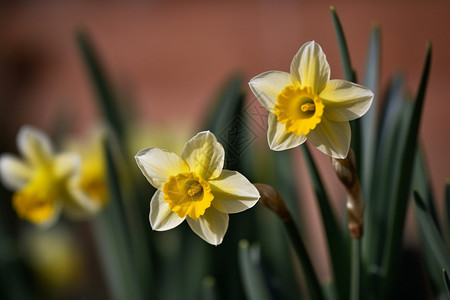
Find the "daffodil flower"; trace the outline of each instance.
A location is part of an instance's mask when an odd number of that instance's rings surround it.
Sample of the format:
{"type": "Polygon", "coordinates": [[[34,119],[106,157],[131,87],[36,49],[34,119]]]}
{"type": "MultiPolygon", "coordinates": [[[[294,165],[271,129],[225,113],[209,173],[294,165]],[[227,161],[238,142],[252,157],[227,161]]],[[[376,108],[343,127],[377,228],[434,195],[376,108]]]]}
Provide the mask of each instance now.
{"type": "Polygon", "coordinates": [[[259,198],[259,191],[244,176],[237,172],[223,169],[225,152],[222,146],[211,132],[207,131],[199,133],[186,143],[181,153],[181,157],[171,152],[157,148],[149,148],[142,150],[135,156],[138,166],[152,186],[158,189],[151,200],[149,219],[153,230],[162,231],[172,229],[186,220],[193,231],[208,243],[217,245],[221,243],[228,227],[229,213],[238,213],[254,206],[259,198]]]}
{"type": "Polygon", "coordinates": [[[261,74],[250,80],[249,85],[252,91],[264,108],[268,110],[268,130],[267,134],[269,146],[272,150],[278,151],[292,148],[300,145],[308,139],[320,151],[334,158],[345,158],[349,150],[351,135],[349,121],[360,117],[366,113],[372,103],[373,93],[368,89],[360,85],[344,80],[330,80],[330,69],[324,53],[319,45],[313,41],[304,44],[293,58],[290,68],[290,73],[279,71],[269,71],[261,74]]]}
{"type": "Polygon", "coordinates": [[[18,135],[18,149],[25,159],[21,159],[11,154],[5,154],[0,157],[0,178],[4,185],[14,191],[12,205],[19,217],[33,223],[40,225],[50,225],[57,219],[63,206],[64,200],[69,197],[68,183],[74,174],[78,171],[80,162],[78,156],[70,153],[63,153],[56,155],[53,152],[52,146],[47,136],[40,131],[31,127],[25,126],[20,131],[18,135]]]}
{"type": "Polygon", "coordinates": [[[67,201],[65,208],[65,212],[72,217],[77,218],[85,218],[93,215],[99,212],[107,203],[109,196],[109,189],[107,181],[105,160],[103,151],[102,142],[105,132],[103,128],[95,128],[88,137],[81,140],[72,140],[67,143],[66,148],[77,153],[81,157],[80,171],[69,181],[69,188],[72,201],[67,201]]]}

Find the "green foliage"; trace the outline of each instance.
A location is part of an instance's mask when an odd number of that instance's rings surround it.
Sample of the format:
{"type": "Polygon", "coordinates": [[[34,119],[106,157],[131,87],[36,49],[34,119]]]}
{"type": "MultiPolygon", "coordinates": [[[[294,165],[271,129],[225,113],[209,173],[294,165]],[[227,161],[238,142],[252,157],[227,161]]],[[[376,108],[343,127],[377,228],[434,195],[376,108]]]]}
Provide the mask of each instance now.
{"type": "Polygon", "coordinates": [[[261,259],[260,248],[255,245],[250,246],[247,240],[241,240],[239,243],[239,259],[240,271],[246,295],[249,300],[267,300],[271,299],[270,292],[267,287],[268,286],[264,278],[264,275],[261,269],[261,259]]]}

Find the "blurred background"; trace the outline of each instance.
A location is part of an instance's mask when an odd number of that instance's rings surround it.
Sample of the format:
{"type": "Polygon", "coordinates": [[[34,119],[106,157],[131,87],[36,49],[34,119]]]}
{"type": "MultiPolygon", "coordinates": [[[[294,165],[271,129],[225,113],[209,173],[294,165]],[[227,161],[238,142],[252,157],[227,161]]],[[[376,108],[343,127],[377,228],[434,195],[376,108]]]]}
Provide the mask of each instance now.
{"type": "MultiPolygon", "coordinates": [[[[1,1],[0,6],[0,143],[2,151],[16,153],[15,136],[22,124],[32,124],[48,132],[63,121],[70,133],[80,134],[100,122],[93,89],[74,39],[75,30],[82,29],[89,34],[121,100],[120,106],[136,124],[147,126],[150,132],[178,131],[182,142],[196,133],[213,105],[212,101],[223,81],[233,74],[241,74],[247,81],[254,76],[268,70],[288,71],[291,59],[302,44],[313,39],[321,45],[331,66],[331,79],[343,78],[337,44],[329,9],[332,4],[339,14],[346,37],[353,65],[360,80],[363,74],[370,31],[375,23],[381,28],[382,47],[381,56],[381,93],[385,90],[393,74],[400,72],[406,76],[406,84],[413,96],[416,92],[424,62],[426,41],[431,41],[433,46],[432,66],[420,133],[437,202],[438,212],[442,211],[444,185],[450,173],[450,126],[448,114],[450,107],[448,88],[449,82],[450,19],[448,15],[450,2],[446,1],[308,1],[159,1],[1,1]]],[[[262,147],[266,147],[265,119],[260,119],[258,105],[247,86],[246,91],[249,113],[255,117],[254,139],[262,147]]],[[[315,204],[301,203],[301,212],[313,228],[319,228],[315,204]]],[[[322,240],[316,238],[309,246],[312,252],[325,253],[322,240]]],[[[322,172],[329,173],[329,159],[319,154],[317,158],[322,172]]],[[[415,243],[415,227],[410,217],[406,240],[415,243]]],[[[328,188],[343,191],[332,173],[326,183],[328,188]]],[[[316,262],[320,275],[327,277],[328,271],[325,260],[316,262]]],[[[142,147],[158,146],[158,140],[149,137],[142,147]]],[[[343,202],[338,202],[335,209],[343,215],[343,202]]],[[[299,175],[305,172],[299,167],[299,175]]],[[[301,191],[307,196],[310,191],[301,191]]]]}

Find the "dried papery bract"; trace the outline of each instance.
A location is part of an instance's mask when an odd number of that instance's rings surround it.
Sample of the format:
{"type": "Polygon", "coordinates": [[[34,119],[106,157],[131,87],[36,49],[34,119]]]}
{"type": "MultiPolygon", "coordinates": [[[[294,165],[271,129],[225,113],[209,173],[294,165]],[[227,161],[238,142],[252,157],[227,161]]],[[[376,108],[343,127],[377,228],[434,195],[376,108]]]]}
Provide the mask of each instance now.
{"type": "Polygon", "coordinates": [[[346,204],[349,216],[348,226],[351,236],[358,239],[362,237],[363,231],[363,226],[364,204],[362,200],[359,180],[356,171],[356,165],[354,152],[351,148],[348,155],[345,159],[340,159],[332,158],[332,165],[339,179],[345,187],[348,195],[346,204]]]}

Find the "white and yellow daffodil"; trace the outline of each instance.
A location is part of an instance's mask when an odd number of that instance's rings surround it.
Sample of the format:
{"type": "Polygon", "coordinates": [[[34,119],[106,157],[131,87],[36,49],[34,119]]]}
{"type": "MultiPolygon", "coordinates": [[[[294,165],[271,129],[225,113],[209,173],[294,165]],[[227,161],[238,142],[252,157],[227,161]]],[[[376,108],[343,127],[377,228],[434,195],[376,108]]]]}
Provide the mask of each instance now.
{"type": "Polygon", "coordinates": [[[109,189],[107,181],[105,160],[102,142],[104,138],[105,132],[103,129],[99,128],[93,130],[90,135],[82,140],[72,140],[67,143],[66,148],[79,154],[81,159],[80,171],[70,180],[69,185],[71,197],[64,207],[65,212],[70,216],[76,218],[83,218],[91,216],[97,213],[107,204],[109,196],[109,189]]]}
{"type": "Polygon", "coordinates": [[[221,243],[228,227],[229,214],[241,212],[254,206],[259,198],[259,192],[244,176],[237,172],[223,169],[225,152],[222,146],[211,132],[206,131],[199,133],[187,142],[182,150],[181,157],[169,151],[157,148],[146,148],[137,153],[135,157],[139,167],[151,185],[158,189],[151,200],[149,218],[152,229],[160,231],[169,230],[179,225],[186,219],[192,230],[209,244],[217,245],[221,243]]]}
{"type": "Polygon", "coordinates": [[[330,80],[330,69],[324,53],[319,45],[313,41],[304,44],[293,58],[290,68],[290,73],[279,71],[269,71],[261,74],[250,80],[249,85],[253,93],[265,109],[269,111],[268,122],[268,142],[271,149],[277,151],[289,149],[300,145],[308,139],[320,151],[334,158],[345,158],[349,151],[351,136],[349,121],[360,117],[366,113],[373,101],[373,93],[368,89],[360,85],[344,80],[330,80]]]}
{"type": "Polygon", "coordinates": [[[19,133],[17,141],[19,150],[24,158],[23,160],[11,154],[5,154],[0,157],[0,178],[4,185],[14,191],[12,205],[19,217],[35,224],[40,225],[49,225],[57,219],[63,206],[64,200],[69,197],[68,183],[79,169],[80,161],[78,156],[70,153],[54,154],[51,143],[46,135],[40,131],[28,126],[23,126],[19,133]]]}

